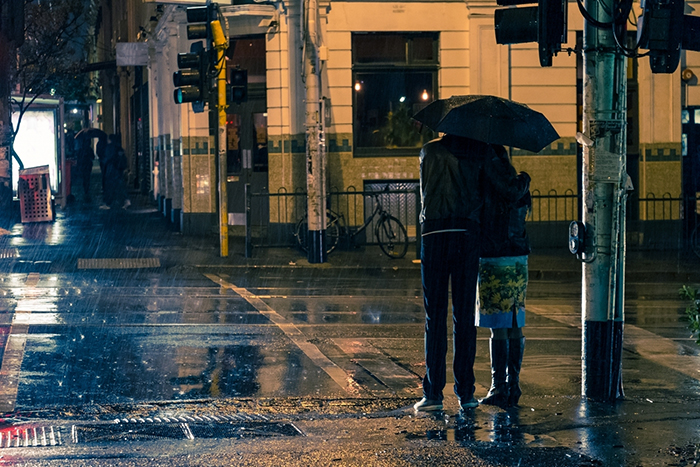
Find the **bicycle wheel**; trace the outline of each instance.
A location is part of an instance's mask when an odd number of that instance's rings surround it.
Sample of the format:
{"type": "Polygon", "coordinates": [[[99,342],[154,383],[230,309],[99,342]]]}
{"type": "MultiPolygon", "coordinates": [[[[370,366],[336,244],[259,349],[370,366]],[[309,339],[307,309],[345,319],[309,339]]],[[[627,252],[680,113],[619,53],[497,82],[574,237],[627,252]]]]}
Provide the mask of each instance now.
{"type": "MultiPolygon", "coordinates": [[[[326,219],[327,223],[326,228],[326,253],[328,254],[335,250],[338,244],[342,230],[341,217],[328,209],[326,219]]],[[[297,239],[297,244],[302,251],[307,252],[308,250],[308,216],[305,214],[303,218],[298,221],[294,234],[297,239]]]]}
{"type": "Polygon", "coordinates": [[[700,257],[700,225],[699,225],[694,228],[694,229],[691,235],[690,242],[692,250],[696,256],[700,257]]]}
{"type": "Polygon", "coordinates": [[[375,236],[382,251],[392,259],[396,259],[404,257],[408,248],[408,239],[406,230],[399,220],[392,216],[384,216],[375,228],[375,236]]]}

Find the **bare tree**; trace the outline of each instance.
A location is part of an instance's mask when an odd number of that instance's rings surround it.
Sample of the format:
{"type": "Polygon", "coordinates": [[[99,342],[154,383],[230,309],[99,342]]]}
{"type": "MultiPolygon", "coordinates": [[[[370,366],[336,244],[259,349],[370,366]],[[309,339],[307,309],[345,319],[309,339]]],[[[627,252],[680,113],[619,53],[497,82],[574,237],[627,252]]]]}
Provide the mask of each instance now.
{"type": "Polygon", "coordinates": [[[18,164],[20,169],[24,168],[21,159],[15,152],[13,146],[24,115],[37,98],[48,95],[62,97],[66,100],[84,101],[95,95],[96,81],[83,71],[95,46],[94,35],[94,26],[98,11],[95,0],[22,0],[25,4],[25,41],[18,50],[17,65],[12,76],[11,84],[14,92],[12,103],[17,108],[18,119],[11,129],[12,154],[18,164]]]}

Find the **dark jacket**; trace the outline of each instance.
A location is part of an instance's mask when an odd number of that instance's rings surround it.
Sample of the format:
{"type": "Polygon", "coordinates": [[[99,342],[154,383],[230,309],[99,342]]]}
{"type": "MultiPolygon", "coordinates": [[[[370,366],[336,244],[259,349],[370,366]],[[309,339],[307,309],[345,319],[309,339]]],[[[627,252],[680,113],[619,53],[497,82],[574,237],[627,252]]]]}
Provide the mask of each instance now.
{"type": "Polygon", "coordinates": [[[420,217],[423,234],[441,230],[473,228],[480,222],[481,211],[483,203],[482,188],[485,161],[496,155],[490,145],[470,139],[447,135],[424,144],[420,154],[420,175],[422,207],[420,217]]]}
{"type": "Polygon", "coordinates": [[[493,176],[498,177],[503,183],[486,185],[484,193],[484,207],[481,219],[481,257],[520,256],[530,254],[530,247],[525,225],[526,218],[531,207],[531,197],[529,192],[530,176],[524,172],[517,174],[509,161],[504,148],[496,146],[497,154],[490,162],[493,176]]]}
{"type": "Polygon", "coordinates": [[[514,189],[512,179],[516,176],[505,171],[501,159],[495,150],[506,152],[502,146],[497,146],[466,138],[450,135],[446,135],[425,144],[420,152],[420,175],[422,208],[420,218],[423,234],[444,230],[457,229],[475,229],[482,220],[482,210],[484,206],[484,194],[487,189],[493,192],[509,192],[514,189]]]}

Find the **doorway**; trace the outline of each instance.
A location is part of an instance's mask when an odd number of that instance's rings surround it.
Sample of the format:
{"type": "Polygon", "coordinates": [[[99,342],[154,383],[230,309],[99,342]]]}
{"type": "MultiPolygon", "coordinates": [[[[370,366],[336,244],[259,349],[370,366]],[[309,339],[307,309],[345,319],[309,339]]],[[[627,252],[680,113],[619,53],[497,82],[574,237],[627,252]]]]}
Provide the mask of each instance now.
{"type": "MultiPolygon", "coordinates": [[[[266,85],[266,56],[264,35],[232,38],[227,53],[229,71],[236,68],[247,71],[247,82],[246,97],[239,102],[230,104],[227,110],[227,174],[228,224],[235,226],[245,226],[245,187],[248,183],[252,192],[259,193],[268,189],[268,147],[266,85]]],[[[267,224],[268,220],[256,218],[268,214],[267,208],[252,212],[254,224],[267,224]]],[[[234,230],[232,234],[242,234],[234,230]]]]}

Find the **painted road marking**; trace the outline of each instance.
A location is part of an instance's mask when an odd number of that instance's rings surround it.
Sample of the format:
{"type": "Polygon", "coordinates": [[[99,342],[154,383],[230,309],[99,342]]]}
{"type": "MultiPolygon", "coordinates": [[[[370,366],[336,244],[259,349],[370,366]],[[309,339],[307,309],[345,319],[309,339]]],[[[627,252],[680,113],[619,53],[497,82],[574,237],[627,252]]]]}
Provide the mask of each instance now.
{"type": "MultiPolygon", "coordinates": [[[[22,300],[18,300],[17,306],[13,315],[9,330],[6,336],[5,348],[0,369],[0,412],[5,413],[14,411],[16,404],[21,366],[23,361],[28,333],[29,326],[25,317],[32,311],[30,307],[22,307],[22,300]]],[[[25,279],[26,293],[30,296],[34,295],[32,291],[36,292],[36,287],[40,280],[40,273],[29,273],[25,279]]]]}
{"type": "Polygon", "coordinates": [[[368,339],[358,338],[335,338],[331,340],[347,355],[358,365],[363,368],[370,374],[391,390],[399,393],[404,392],[408,392],[412,395],[420,385],[422,381],[421,377],[405,369],[392,361],[382,352],[371,344],[368,339]]]}
{"type": "Polygon", "coordinates": [[[316,365],[329,375],[341,388],[350,393],[357,394],[359,391],[359,387],[355,380],[320,351],[317,346],[309,342],[306,337],[299,328],[267,305],[260,297],[251,293],[246,289],[232,284],[213,274],[203,274],[215,283],[225,288],[232,290],[248,302],[259,312],[280,328],[291,341],[316,365]]]}

